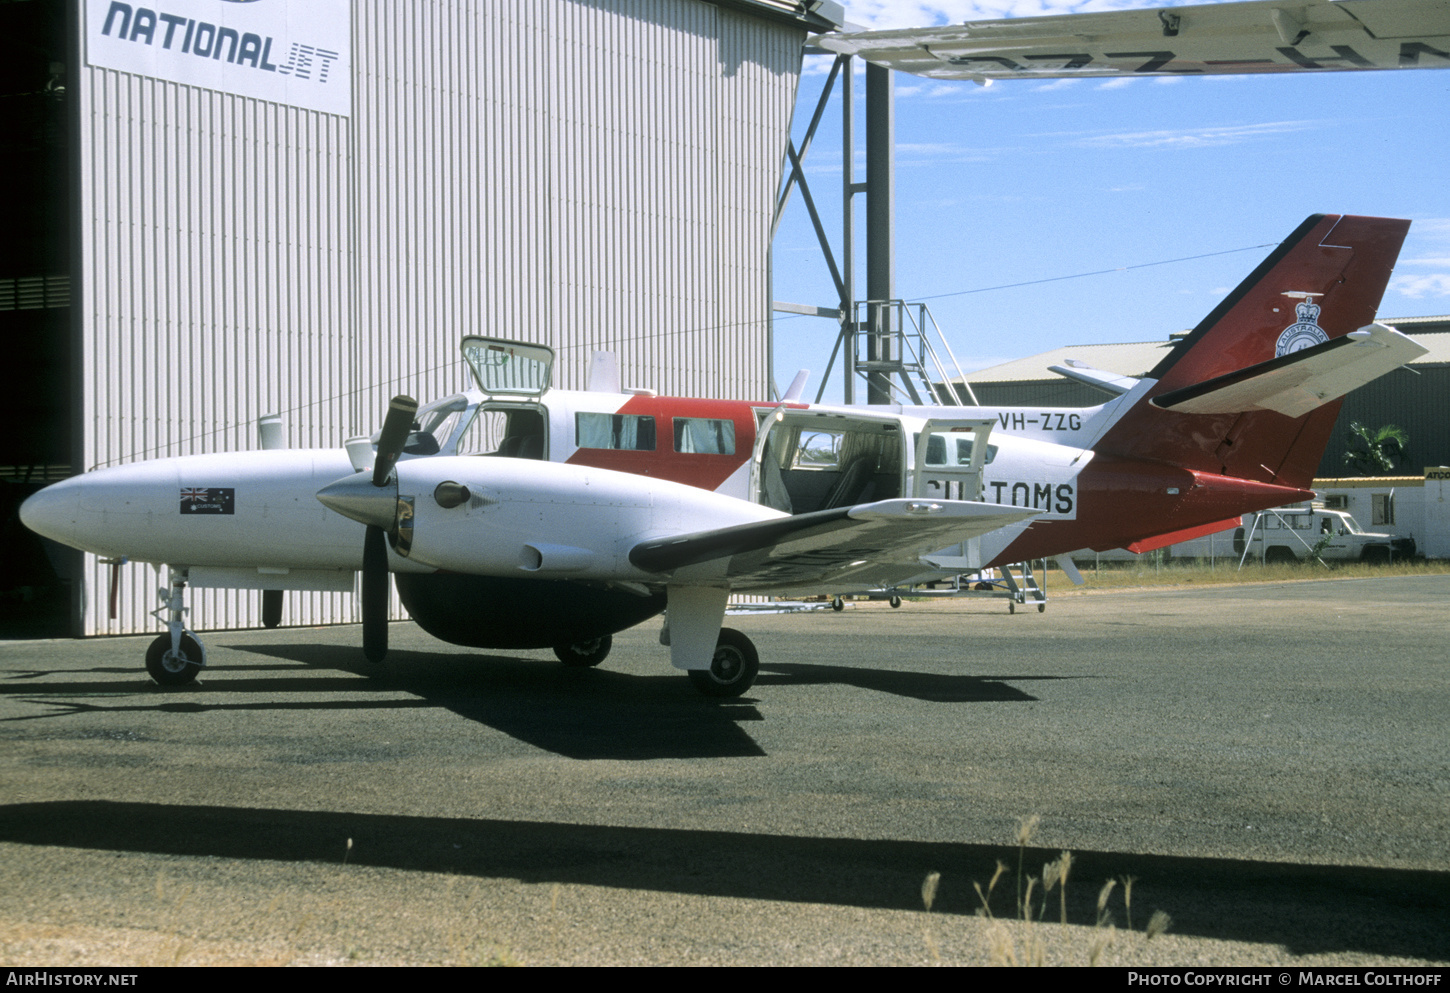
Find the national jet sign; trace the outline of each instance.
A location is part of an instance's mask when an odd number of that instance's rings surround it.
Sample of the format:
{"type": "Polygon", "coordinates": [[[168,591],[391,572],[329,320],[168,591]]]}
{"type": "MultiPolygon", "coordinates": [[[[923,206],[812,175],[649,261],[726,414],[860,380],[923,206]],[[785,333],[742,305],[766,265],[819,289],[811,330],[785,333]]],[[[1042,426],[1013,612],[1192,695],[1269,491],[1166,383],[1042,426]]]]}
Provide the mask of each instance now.
{"type": "Polygon", "coordinates": [[[86,58],[91,65],[343,116],[350,116],[350,0],[150,0],[150,4],[115,0],[86,0],[86,58]]]}

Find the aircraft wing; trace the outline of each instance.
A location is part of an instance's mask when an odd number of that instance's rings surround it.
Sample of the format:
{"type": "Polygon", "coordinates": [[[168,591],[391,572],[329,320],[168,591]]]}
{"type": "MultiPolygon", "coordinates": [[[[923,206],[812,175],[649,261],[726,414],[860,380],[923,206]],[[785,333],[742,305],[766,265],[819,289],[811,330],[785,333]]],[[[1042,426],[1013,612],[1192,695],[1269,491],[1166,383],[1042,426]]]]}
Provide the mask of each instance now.
{"type": "Polygon", "coordinates": [[[971,80],[982,84],[997,79],[1251,73],[1450,67],[1450,6],[1438,0],[1326,0],[1290,5],[1274,0],[978,21],[925,28],[825,34],[815,40],[822,48],[839,54],[859,55],[872,63],[930,78],[971,80]]]}
{"type": "Polygon", "coordinates": [[[647,571],[729,582],[731,589],[744,592],[826,586],[833,592],[888,586],[923,571],[919,556],[1037,515],[1030,509],[972,502],[919,499],[895,499],[647,541],[635,546],[629,553],[630,563],[647,571]]]}
{"type": "Polygon", "coordinates": [[[1388,326],[1373,324],[1344,336],[1189,387],[1168,392],[1153,398],[1152,403],[1164,409],[1193,414],[1238,413],[1258,409],[1271,410],[1296,418],[1424,354],[1429,350],[1388,326]]]}

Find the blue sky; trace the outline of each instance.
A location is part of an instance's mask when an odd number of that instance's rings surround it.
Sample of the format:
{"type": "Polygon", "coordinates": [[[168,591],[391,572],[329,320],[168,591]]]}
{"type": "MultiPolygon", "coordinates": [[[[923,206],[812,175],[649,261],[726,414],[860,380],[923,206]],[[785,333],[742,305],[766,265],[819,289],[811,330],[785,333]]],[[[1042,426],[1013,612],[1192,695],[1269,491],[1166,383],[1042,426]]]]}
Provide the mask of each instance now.
{"type": "MultiPolygon", "coordinates": [[[[896,75],[897,294],[927,302],[965,369],[980,368],[1065,345],[1153,340],[1192,327],[1309,213],[1352,213],[1411,218],[1414,223],[1379,314],[1390,317],[1450,314],[1450,69],[1189,78],[998,82],[989,87],[896,75]],[[1011,289],[995,288],[1037,280],[1055,281],[1011,289]],[[1057,279],[1102,270],[1108,274],[1057,279]]],[[[906,2],[859,0],[847,5],[851,22],[873,28],[921,26],[984,18],[1160,6],[1133,2],[906,2]]],[[[794,197],[774,243],[775,299],[834,307],[835,294],[800,198],[794,197]]],[[[775,374],[782,388],[800,367],[813,369],[813,398],[838,329],[831,321],[777,315],[775,374]]],[[[840,109],[833,100],[807,160],[807,174],[832,239],[839,243],[840,109]]],[[[828,57],[808,57],[796,112],[796,138],[803,134],[830,65],[828,57]]],[[[825,399],[841,396],[839,360],[825,399]]],[[[864,72],[857,70],[858,115],[864,103],[864,72]]],[[[859,149],[857,180],[865,177],[859,149]]]]}

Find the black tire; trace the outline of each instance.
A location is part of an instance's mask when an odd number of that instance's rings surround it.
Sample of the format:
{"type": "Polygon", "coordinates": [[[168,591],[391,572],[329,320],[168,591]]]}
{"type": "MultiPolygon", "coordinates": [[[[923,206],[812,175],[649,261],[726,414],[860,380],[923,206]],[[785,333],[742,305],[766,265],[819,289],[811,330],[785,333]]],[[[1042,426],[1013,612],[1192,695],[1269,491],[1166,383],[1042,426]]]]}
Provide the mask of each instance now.
{"type": "Polygon", "coordinates": [[[1291,564],[1299,561],[1292,549],[1284,546],[1275,546],[1268,549],[1265,554],[1265,562],[1268,564],[1291,564]]]}
{"type": "Polygon", "coordinates": [[[836,595],[831,602],[831,609],[834,611],[839,612],[844,610],[844,602],[842,597],[836,595]]]}
{"type": "Polygon", "coordinates": [[[892,609],[899,608],[902,604],[902,599],[898,596],[894,595],[889,598],[889,604],[892,609]]]}
{"type": "Polygon", "coordinates": [[[749,638],[734,629],[722,628],[710,669],[689,670],[688,674],[696,689],[704,695],[720,698],[739,697],[753,685],[759,670],[758,653],[749,638]]]}
{"type": "Polygon", "coordinates": [[[153,679],[162,686],[178,686],[190,684],[196,679],[203,656],[199,643],[189,635],[183,635],[180,640],[178,653],[173,654],[171,650],[171,635],[167,633],[156,638],[149,647],[146,654],[146,669],[153,679]]]}
{"type": "Polygon", "coordinates": [[[612,646],[612,638],[609,634],[598,638],[581,641],[566,645],[555,646],[553,650],[556,656],[566,667],[590,667],[599,665],[610,653],[612,646]]]}
{"type": "Polygon", "coordinates": [[[1009,608],[1009,614],[1015,614],[1016,604],[1014,600],[1009,600],[1008,606],[1009,608]]]}

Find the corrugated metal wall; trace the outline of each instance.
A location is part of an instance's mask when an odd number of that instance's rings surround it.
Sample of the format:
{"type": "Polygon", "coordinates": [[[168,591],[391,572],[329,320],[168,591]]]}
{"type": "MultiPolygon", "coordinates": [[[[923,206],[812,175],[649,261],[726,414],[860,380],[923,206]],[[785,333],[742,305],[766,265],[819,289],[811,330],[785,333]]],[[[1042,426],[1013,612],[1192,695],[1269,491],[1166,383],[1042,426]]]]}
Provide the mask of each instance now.
{"type": "MultiPolygon", "coordinates": [[[[528,338],[560,350],[559,386],[580,386],[591,349],[615,348],[628,384],[693,395],[765,397],[769,220],[792,111],[804,32],[692,0],[377,0],[353,5],[351,119],[85,66],[79,96],[82,236],[80,283],[85,467],[188,453],[255,447],[256,417],[281,410],[293,447],[329,446],[376,428],[390,394],[436,397],[466,385],[455,345],[466,332],[528,338]]],[[[148,567],[124,567],[117,619],[107,619],[108,569],[88,558],[85,633],[153,631],[156,578],[148,567]]],[[[198,590],[190,596],[193,626],[203,630],[259,624],[258,593],[198,590]]],[[[290,594],[286,623],[353,621],[350,595],[290,594]]]]}

